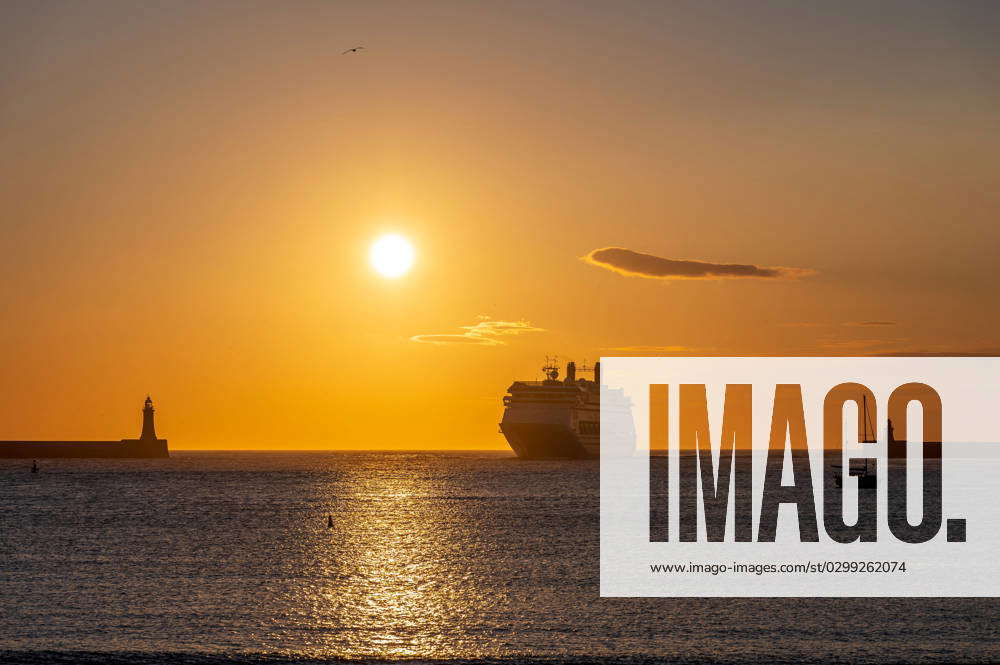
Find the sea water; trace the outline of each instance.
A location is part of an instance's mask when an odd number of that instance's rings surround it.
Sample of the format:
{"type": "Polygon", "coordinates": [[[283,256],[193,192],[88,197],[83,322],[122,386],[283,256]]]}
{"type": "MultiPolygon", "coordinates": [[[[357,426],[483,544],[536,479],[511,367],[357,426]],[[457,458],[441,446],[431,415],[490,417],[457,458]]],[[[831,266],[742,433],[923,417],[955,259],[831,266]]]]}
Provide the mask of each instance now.
{"type": "Polygon", "coordinates": [[[944,599],[601,599],[598,595],[598,463],[593,461],[524,462],[507,453],[350,452],[330,453],[174,452],[169,460],[41,460],[39,474],[29,474],[31,460],[0,460],[0,661],[21,663],[208,662],[311,662],[329,660],[553,661],[806,662],[939,662],[1000,660],[999,601],[944,599]]]}

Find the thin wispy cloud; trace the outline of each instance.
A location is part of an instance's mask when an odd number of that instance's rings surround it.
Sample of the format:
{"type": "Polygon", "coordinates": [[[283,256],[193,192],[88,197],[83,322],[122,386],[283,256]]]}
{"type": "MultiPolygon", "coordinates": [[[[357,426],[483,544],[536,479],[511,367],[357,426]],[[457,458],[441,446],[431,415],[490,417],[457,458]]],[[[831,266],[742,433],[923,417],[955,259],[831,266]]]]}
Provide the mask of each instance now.
{"type": "Polygon", "coordinates": [[[665,258],[620,247],[608,247],[594,250],[580,259],[590,264],[627,276],[672,280],[683,279],[711,280],[720,279],[795,279],[814,274],[814,270],[775,266],[760,266],[752,264],[740,264],[718,263],[694,260],[665,258]]]}
{"type": "Polygon", "coordinates": [[[689,355],[710,350],[710,349],[690,347],[681,345],[631,345],[627,346],[604,347],[604,350],[623,353],[660,354],[689,355]]]}
{"type": "Polygon", "coordinates": [[[961,349],[943,347],[939,349],[918,348],[909,350],[899,350],[874,354],[875,355],[894,357],[987,357],[1000,356],[1000,347],[995,346],[993,347],[961,349]]]}
{"type": "Polygon", "coordinates": [[[522,320],[516,321],[500,321],[481,315],[475,324],[459,327],[464,332],[456,333],[428,334],[413,335],[410,340],[415,342],[439,345],[470,345],[497,346],[507,344],[503,338],[533,332],[544,332],[543,328],[533,326],[530,322],[522,320]]]}
{"type": "Polygon", "coordinates": [[[481,337],[465,334],[422,334],[413,336],[409,339],[415,342],[442,345],[458,344],[465,345],[479,345],[492,346],[504,344],[495,338],[481,337]]]}
{"type": "Polygon", "coordinates": [[[838,326],[847,327],[854,327],[873,328],[894,326],[898,325],[898,322],[892,321],[885,321],[874,320],[870,321],[859,321],[843,322],[839,323],[835,322],[810,322],[806,321],[794,322],[786,322],[778,324],[782,327],[799,328],[816,328],[825,327],[829,328],[838,326]]]}
{"type": "Polygon", "coordinates": [[[890,338],[886,339],[870,338],[868,339],[823,339],[818,342],[819,346],[824,349],[842,351],[867,351],[873,355],[882,355],[888,353],[890,349],[897,348],[902,344],[910,341],[906,338],[890,338]],[[874,351],[879,348],[878,352],[874,351]]]}
{"type": "Polygon", "coordinates": [[[851,327],[885,327],[898,325],[896,321],[883,321],[875,320],[873,321],[868,321],[846,322],[841,325],[851,327]]]}

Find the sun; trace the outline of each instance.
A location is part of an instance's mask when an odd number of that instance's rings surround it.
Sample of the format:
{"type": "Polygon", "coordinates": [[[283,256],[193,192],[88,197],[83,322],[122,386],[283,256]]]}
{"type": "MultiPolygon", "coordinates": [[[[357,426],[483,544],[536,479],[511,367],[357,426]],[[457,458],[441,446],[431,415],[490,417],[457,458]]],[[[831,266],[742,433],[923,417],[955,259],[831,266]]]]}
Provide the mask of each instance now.
{"type": "Polygon", "coordinates": [[[410,242],[403,236],[396,234],[387,234],[379,237],[372,245],[370,251],[370,261],[374,269],[383,276],[389,278],[396,278],[408,273],[414,261],[414,249],[410,242]]]}

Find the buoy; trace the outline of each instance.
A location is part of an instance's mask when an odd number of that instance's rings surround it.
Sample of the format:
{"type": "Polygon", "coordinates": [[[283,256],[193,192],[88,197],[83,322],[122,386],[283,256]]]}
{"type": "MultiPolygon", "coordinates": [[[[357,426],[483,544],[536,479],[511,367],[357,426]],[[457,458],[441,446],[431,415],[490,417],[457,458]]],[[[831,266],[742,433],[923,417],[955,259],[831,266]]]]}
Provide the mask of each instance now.
{"type": "Polygon", "coordinates": [[[332,529],[334,525],[332,517],[332,513],[328,515],[327,527],[332,529]]]}
{"type": "Polygon", "coordinates": [[[31,469],[31,473],[38,473],[39,469],[37,464],[37,460],[33,460],[33,463],[31,469]]]}

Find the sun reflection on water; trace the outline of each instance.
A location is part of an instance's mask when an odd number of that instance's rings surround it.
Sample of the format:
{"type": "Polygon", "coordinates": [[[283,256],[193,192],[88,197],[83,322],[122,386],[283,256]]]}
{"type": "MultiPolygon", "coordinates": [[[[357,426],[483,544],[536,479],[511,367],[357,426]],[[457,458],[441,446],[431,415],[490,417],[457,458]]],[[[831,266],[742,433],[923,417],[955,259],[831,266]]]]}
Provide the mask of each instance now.
{"type": "Polygon", "coordinates": [[[296,643],[307,642],[309,655],[322,656],[349,654],[355,657],[408,658],[463,653],[471,657],[482,655],[475,641],[457,627],[474,623],[480,594],[476,581],[463,562],[462,547],[455,535],[471,527],[461,501],[441,500],[447,489],[432,476],[395,469],[385,474],[353,474],[345,478],[318,476],[312,503],[324,506],[321,518],[294,535],[301,542],[300,561],[307,575],[289,585],[284,597],[284,613],[265,640],[277,646],[287,642],[286,630],[298,632],[296,643]],[[326,513],[332,514],[334,527],[327,528],[326,513]]]}

